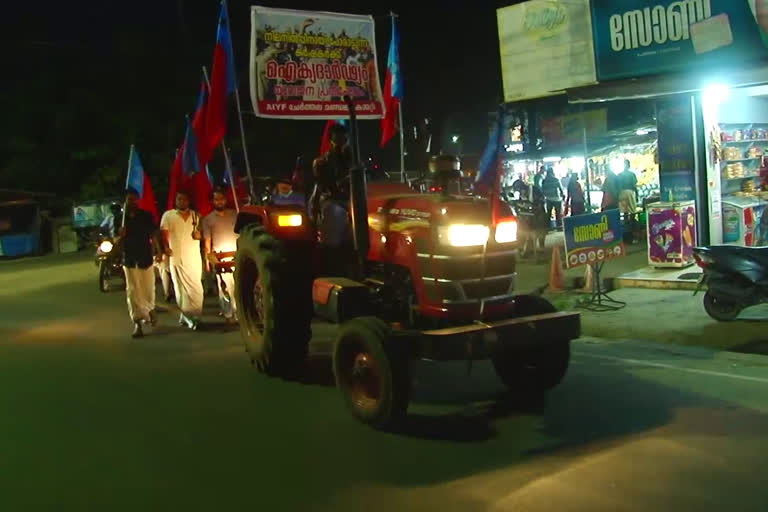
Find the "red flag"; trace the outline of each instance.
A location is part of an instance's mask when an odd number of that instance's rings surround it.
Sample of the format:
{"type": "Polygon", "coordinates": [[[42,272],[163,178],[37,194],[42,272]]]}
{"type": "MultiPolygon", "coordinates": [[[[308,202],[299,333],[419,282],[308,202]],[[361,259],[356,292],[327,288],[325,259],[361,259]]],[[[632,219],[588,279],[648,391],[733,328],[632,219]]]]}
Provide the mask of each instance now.
{"type": "Polygon", "coordinates": [[[168,196],[167,201],[167,210],[171,210],[175,208],[175,197],[177,192],[181,190],[189,192],[189,178],[183,173],[182,156],[183,152],[181,150],[177,149],[176,155],[170,171],[168,196]]]}
{"type": "Polygon", "coordinates": [[[326,123],[321,140],[319,154],[323,155],[329,151],[331,147],[331,128],[337,123],[333,120],[328,120],[326,123]]]}
{"type": "Polygon", "coordinates": [[[139,196],[138,207],[151,213],[156,223],[159,222],[159,214],[152,187],[138,154],[131,145],[131,153],[129,159],[129,165],[126,182],[126,188],[131,187],[139,196]]]}
{"type": "Polygon", "coordinates": [[[191,125],[195,135],[197,143],[197,149],[200,169],[204,169],[211,159],[216,144],[210,145],[210,141],[207,136],[208,93],[205,82],[202,83],[197,105],[195,109],[191,125]]]}
{"type": "Polygon", "coordinates": [[[398,125],[400,100],[401,101],[403,97],[403,85],[399,62],[399,31],[395,22],[394,18],[392,18],[392,33],[388,56],[387,69],[385,79],[385,84],[383,96],[386,110],[381,122],[382,135],[380,144],[383,148],[389,140],[397,133],[400,128],[398,125]]]}
{"type": "Polygon", "coordinates": [[[202,171],[194,174],[191,179],[191,189],[192,198],[197,210],[200,212],[201,216],[205,216],[213,210],[211,199],[212,191],[212,186],[206,172],[202,171]]]}
{"type": "Polygon", "coordinates": [[[205,146],[212,149],[217,146],[226,133],[228,102],[229,95],[235,91],[235,78],[232,45],[226,6],[222,1],[217,33],[217,39],[214,52],[209,98],[207,106],[205,132],[206,142],[205,146]]]}

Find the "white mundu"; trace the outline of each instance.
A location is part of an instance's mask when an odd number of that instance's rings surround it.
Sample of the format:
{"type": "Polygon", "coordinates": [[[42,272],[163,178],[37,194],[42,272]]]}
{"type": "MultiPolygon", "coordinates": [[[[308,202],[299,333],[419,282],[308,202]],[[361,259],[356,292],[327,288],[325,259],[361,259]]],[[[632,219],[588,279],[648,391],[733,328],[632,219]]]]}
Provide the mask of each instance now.
{"type": "Polygon", "coordinates": [[[186,220],[181,216],[177,210],[168,210],[163,216],[161,222],[161,229],[168,232],[168,244],[172,252],[170,259],[171,276],[177,296],[178,305],[184,315],[198,316],[202,314],[203,302],[202,271],[202,263],[200,242],[192,237],[200,216],[195,212],[190,210],[190,214],[186,220]]]}

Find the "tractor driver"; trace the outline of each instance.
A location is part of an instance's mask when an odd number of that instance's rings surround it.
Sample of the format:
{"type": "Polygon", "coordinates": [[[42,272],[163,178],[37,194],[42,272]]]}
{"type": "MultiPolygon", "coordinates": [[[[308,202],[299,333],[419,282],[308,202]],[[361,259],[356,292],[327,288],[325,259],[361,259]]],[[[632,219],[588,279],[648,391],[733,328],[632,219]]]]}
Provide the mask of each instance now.
{"type": "Polygon", "coordinates": [[[319,230],[322,244],[334,248],[339,248],[348,239],[350,230],[349,208],[350,194],[350,171],[354,165],[354,159],[352,151],[347,141],[347,133],[344,126],[336,124],[331,128],[331,147],[329,151],[315,159],[313,163],[313,171],[315,184],[310,203],[310,213],[319,230]]]}

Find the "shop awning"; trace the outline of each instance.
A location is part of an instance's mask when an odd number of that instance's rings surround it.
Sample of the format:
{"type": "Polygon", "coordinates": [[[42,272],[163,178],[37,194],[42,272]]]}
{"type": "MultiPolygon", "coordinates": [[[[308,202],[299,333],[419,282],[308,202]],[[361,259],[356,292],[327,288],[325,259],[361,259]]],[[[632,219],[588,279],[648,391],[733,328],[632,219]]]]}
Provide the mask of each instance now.
{"type": "Polygon", "coordinates": [[[595,85],[571,89],[566,92],[570,103],[596,103],[610,101],[652,98],[684,93],[691,93],[703,90],[709,85],[716,84],[722,84],[732,87],[752,86],[768,83],[768,64],[762,62],[746,69],[737,69],[649,76],[637,78],[606,82],[595,85]]]}

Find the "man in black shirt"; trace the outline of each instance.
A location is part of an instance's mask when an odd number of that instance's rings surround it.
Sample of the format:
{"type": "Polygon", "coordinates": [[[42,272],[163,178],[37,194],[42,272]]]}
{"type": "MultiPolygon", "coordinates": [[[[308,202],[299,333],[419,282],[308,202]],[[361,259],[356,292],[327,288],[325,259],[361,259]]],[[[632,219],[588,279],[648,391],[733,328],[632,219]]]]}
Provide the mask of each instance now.
{"type": "Polygon", "coordinates": [[[346,129],[341,125],[336,124],[331,129],[331,150],[314,160],[313,167],[315,185],[310,202],[310,214],[319,228],[323,244],[330,247],[339,247],[348,236],[349,228],[350,172],[354,164],[352,150],[347,141],[346,129]]]}
{"type": "Polygon", "coordinates": [[[124,270],[126,277],[126,287],[128,310],[134,325],[133,338],[143,337],[142,322],[156,324],[155,301],[155,278],[153,266],[153,259],[154,249],[157,245],[157,228],[150,213],[138,207],[139,194],[134,190],[130,188],[126,191],[126,209],[124,226],[120,228],[120,239],[123,247],[124,263],[124,270]]]}

